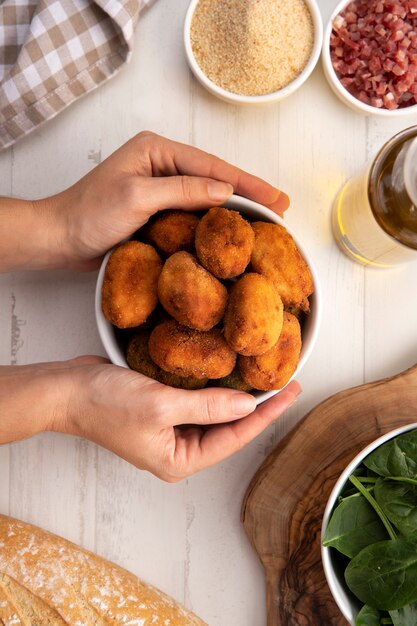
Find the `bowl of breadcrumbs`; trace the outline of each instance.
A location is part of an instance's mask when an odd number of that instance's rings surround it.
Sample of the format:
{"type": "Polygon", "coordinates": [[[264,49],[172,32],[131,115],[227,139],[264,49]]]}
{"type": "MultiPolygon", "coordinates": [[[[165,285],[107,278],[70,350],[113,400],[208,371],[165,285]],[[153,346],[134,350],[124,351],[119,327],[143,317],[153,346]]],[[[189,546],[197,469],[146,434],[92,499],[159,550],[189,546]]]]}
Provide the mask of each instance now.
{"type": "Polygon", "coordinates": [[[186,15],[184,30],[185,51],[191,70],[202,85],[215,95],[226,101],[243,104],[273,102],[284,98],[300,87],[312,72],[319,58],[323,35],[321,15],[315,0],[192,0],[186,15]]]}

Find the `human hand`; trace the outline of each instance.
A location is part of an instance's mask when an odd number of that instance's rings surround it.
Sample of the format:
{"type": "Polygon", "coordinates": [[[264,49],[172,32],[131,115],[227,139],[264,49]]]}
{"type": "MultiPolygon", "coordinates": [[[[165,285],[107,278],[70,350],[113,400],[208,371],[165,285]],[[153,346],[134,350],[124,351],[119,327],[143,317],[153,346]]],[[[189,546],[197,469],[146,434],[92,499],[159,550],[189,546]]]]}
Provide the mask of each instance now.
{"type": "Polygon", "coordinates": [[[56,240],[63,264],[71,269],[88,270],[97,267],[103,254],[110,248],[129,236],[145,223],[157,211],[169,208],[180,208],[186,210],[196,210],[222,204],[234,192],[265,205],[281,215],[289,205],[288,196],[264,181],[196,148],[172,141],[149,132],[142,132],[134,137],[73,186],[60,194],[43,201],[49,214],[55,215],[58,227],[56,240]]]}
{"type": "Polygon", "coordinates": [[[65,423],[57,422],[59,430],[87,438],[110,450],[137,467],[149,471],[165,481],[175,482],[216,463],[236,452],[258,435],[293,403],[301,389],[297,382],[290,383],[284,391],[256,408],[254,398],[249,394],[228,389],[214,388],[192,391],[171,388],[133,371],[103,363],[97,365],[83,364],[72,370],[73,391],[69,403],[70,409],[65,423]]]}
{"type": "Polygon", "coordinates": [[[44,430],[52,430],[84,437],[110,450],[137,467],[148,471],[168,482],[175,482],[218,462],[239,450],[258,435],[293,403],[301,389],[294,380],[280,393],[256,408],[254,398],[248,394],[228,389],[211,388],[195,391],[186,391],[165,386],[138,373],[111,365],[104,358],[91,356],[63,362],[0,369],[0,444],[33,435],[44,430]]]}
{"type": "Polygon", "coordinates": [[[265,205],[281,215],[289,205],[288,196],[264,181],[196,148],[174,142],[149,132],[143,132],[134,137],[73,186],[57,195],[34,201],[5,198],[0,198],[0,272],[28,269],[67,268],[84,271],[97,268],[104,253],[145,224],[152,214],[165,208],[202,209],[221,204],[234,192],[265,205]]]}

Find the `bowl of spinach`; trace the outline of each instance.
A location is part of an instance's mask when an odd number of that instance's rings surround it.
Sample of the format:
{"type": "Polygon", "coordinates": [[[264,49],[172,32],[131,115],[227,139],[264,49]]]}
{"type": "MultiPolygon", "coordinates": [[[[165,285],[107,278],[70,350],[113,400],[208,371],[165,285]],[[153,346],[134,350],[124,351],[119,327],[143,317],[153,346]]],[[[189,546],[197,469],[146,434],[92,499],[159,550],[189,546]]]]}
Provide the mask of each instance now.
{"type": "Polygon", "coordinates": [[[417,424],[413,423],[387,433],[362,450],[341,474],[332,491],[323,517],[322,536],[322,560],[327,581],[334,598],[344,616],[352,626],[417,626],[417,424]]]}

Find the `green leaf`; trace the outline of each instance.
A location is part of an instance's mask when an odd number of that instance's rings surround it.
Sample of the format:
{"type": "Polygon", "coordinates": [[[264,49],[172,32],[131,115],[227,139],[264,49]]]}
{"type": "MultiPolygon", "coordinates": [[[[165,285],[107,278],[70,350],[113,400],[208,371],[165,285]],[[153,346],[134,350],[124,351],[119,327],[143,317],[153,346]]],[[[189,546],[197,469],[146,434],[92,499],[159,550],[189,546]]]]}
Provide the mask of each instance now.
{"type": "Polygon", "coordinates": [[[381,540],[387,539],[387,533],[379,517],[372,507],[363,496],[358,494],[358,497],[351,497],[344,500],[337,507],[334,511],[327,526],[324,537],[323,545],[327,547],[333,547],[343,554],[351,558],[366,546],[381,540]]]}
{"type": "Polygon", "coordinates": [[[395,481],[403,482],[409,484],[417,485],[417,479],[403,476],[389,476],[388,479],[395,481]]]}
{"type": "Polygon", "coordinates": [[[417,541],[399,538],[400,539],[383,541],[367,546],[352,559],[345,570],[345,579],[349,588],[362,602],[380,610],[396,610],[404,607],[409,604],[417,601],[417,541]]]}
{"type": "Polygon", "coordinates": [[[413,478],[417,478],[417,428],[402,435],[397,436],[379,447],[364,459],[364,465],[381,476],[405,476],[413,478]]]}
{"type": "Polygon", "coordinates": [[[391,539],[397,539],[397,534],[391,524],[387,517],[379,505],[374,498],[370,493],[370,489],[366,489],[354,475],[350,475],[349,480],[358,490],[366,499],[374,509],[378,515],[386,529],[388,534],[391,539]]]}
{"type": "Polygon", "coordinates": [[[374,496],[388,518],[396,527],[404,537],[410,537],[417,535],[417,485],[389,480],[380,478],[375,485],[374,496]]]}
{"type": "Polygon", "coordinates": [[[392,622],[394,626],[417,626],[417,603],[413,603],[406,606],[401,609],[393,611],[390,611],[390,615],[392,622]]]}
{"type": "Polygon", "coordinates": [[[373,608],[368,605],[364,605],[358,614],[357,614],[355,622],[355,626],[380,626],[380,621],[381,615],[379,611],[373,608]]]}

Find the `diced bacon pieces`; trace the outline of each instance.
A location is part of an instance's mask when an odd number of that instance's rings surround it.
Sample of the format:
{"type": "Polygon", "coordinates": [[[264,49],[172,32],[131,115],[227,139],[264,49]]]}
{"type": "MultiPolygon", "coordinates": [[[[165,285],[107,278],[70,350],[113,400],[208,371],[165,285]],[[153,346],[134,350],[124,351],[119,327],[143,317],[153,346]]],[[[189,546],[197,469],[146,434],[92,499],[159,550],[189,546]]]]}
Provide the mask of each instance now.
{"type": "Polygon", "coordinates": [[[335,19],[333,25],[334,29],[339,29],[345,26],[345,22],[344,18],[340,15],[338,15],[335,19]]]}
{"type": "Polygon", "coordinates": [[[417,0],[354,0],[333,20],[333,28],[330,39],[330,51],[332,63],[336,73],[342,84],[354,97],[377,108],[395,109],[415,105],[417,101],[417,0]]]}
{"type": "Polygon", "coordinates": [[[393,94],[389,93],[384,96],[383,100],[385,108],[390,109],[394,109],[398,108],[398,104],[393,94]]]}
{"type": "Polygon", "coordinates": [[[370,100],[370,105],[378,108],[382,108],[383,106],[383,101],[381,98],[373,97],[370,100]]]}

